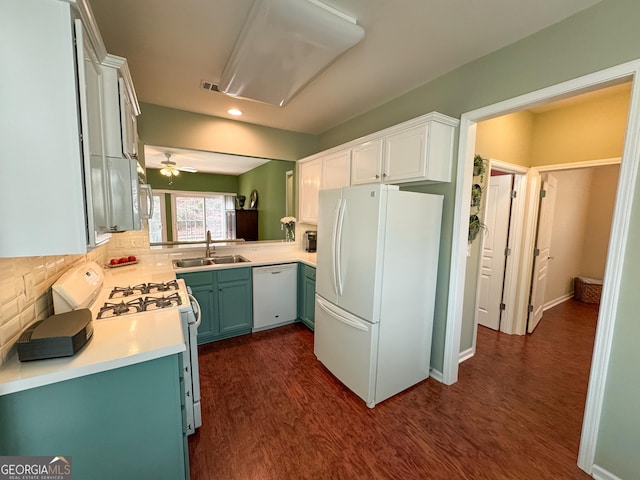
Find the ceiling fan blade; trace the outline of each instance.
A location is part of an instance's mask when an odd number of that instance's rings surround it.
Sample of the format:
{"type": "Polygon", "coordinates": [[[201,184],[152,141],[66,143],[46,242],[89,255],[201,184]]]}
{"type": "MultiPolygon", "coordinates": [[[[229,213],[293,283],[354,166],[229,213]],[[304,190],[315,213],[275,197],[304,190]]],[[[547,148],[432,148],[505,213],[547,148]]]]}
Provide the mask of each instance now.
{"type": "Polygon", "coordinates": [[[182,167],[178,166],[177,169],[180,171],[190,173],[197,173],[198,170],[192,167],[182,167]]]}

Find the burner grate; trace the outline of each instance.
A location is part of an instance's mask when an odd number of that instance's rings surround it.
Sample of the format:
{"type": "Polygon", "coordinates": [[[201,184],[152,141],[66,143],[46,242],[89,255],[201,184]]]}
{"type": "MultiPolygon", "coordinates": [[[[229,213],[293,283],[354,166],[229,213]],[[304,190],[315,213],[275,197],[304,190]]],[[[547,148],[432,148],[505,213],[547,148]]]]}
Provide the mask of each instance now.
{"type": "Polygon", "coordinates": [[[182,301],[178,293],[174,293],[168,296],[154,297],[146,297],[143,302],[143,311],[147,311],[160,309],[172,307],[181,305],[182,301]]]}
{"type": "Polygon", "coordinates": [[[140,298],[126,302],[115,303],[107,302],[101,307],[97,315],[97,319],[113,317],[144,311],[144,301],[140,298]]]}
{"type": "Polygon", "coordinates": [[[138,285],[122,287],[114,287],[109,295],[109,299],[115,298],[119,298],[126,297],[134,295],[138,295],[147,293],[147,285],[143,283],[138,285]]]}
{"type": "Polygon", "coordinates": [[[164,292],[169,291],[178,290],[178,284],[176,280],[174,280],[164,283],[148,283],[145,293],[149,293],[164,292]]]}

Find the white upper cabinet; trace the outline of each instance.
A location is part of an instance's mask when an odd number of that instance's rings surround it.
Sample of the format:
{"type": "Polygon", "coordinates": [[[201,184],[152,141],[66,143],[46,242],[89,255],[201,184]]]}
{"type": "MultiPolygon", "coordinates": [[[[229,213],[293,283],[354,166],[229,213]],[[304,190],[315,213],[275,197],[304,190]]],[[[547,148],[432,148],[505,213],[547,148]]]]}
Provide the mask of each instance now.
{"type": "Polygon", "coordinates": [[[353,147],[352,152],[351,177],[351,185],[368,184],[382,181],[383,172],[382,169],[382,139],[369,141],[357,146],[353,147]]]}
{"type": "Polygon", "coordinates": [[[138,140],[137,131],[137,116],[140,112],[135,92],[127,64],[126,59],[113,55],[107,55],[101,64],[104,78],[104,108],[105,130],[105,156],[110,157],[123,157],[134,160],[138,160],[137,147],[138,140]]]}
{"type": "Polygon", "coordinates": [[[299,189],[298,201],[299,203],[298,209],[299,209],[298,221],[303,223],[316,224],[318,216],[318,199],[322,174],[322,159],[316,159],[305,162],[300,162],[298,165],[299,189]]]}
{"type": "Polygon", "coordinates": [[[326,189],[339,188],[350,185],[350,176],[351,154],[351,150],[345,150],[322,158],[322,177],[320,185],[320,189],[326,189]]]}
{"type": "Polygon", "coordinates": [[[110,147],[105,87],[108,82],[101,64],[107,53],[87,3],[46,0],[3,0],[0,4],[0,44],[11,47],[0,49],[0,62],[11,67],[3,70],[0,92],[0,139],[3,173],[0,177],[0,202],[5,205],[0,243],[0,257],[82,254],[108,240],[113,220],[111,208],[111,172],[106,160],[110,147]]]}
{"type": "Polygon", "coordinates": [[[298,163],[299,189],[299,209],[298,220],[303,223],[312,224],[317,224],[319,191],[321,189],[339,188],[350,185],[351,159],[351,150],[347,149],[307,161],[298,163]]]}
{"type": "Polygon", "coordinates": [[[108,238],[109,234],[104,230],[107,208],[101,129],[101,74],[98,61],[104,48],[84,23],[73,24],[80,16],[75,5],[65,2],[46,0],[3,0],[0,4],[0,43],[8,47],[0,50],[0,63],[12,66],[3,70],[0,98],[0,139],[3,173],[0,177],[0,202],[4,205],[3,226],[0,236],[0,257],[11,257],[83,253],[108,238]]]}
{"type": "Polygon", "coordinates": [[[92,248],[108,240],[110,229],[110,213],[107,169],[104,157],[104,132],[102,95],[104,87],[102,73],[95,51],[91,46],[91,42],[80,19],[76,19],[74,23],[77,66],[78,72],[79,109],[80,117],[82,154],[84,166],[84,177],[87,208],[87,247],[92,248]]]}
{"type": "Polygon", "coordinates": [[[391,135],[384,139],[384,164],[383,181],[390,183],[409,181],[416,179],[427,178],[427,166],[428,162],[427,151],[427,141],[429,129],[428,125],[414,128],[391,135]]]}
{"type": "Polygon", "coordinates": [[[417,118],[372,134],[301,160],[298,164],[300,177],[299,190],[299,204],[300,220],[305,223],[317,224],[318,193],[320,189],[335,188],[351,185],[378,183],[388,183],[393,184],[450,182],[454,141],[454,132],[460,121],[435,112],[417,118]]]}
{"type": "Polygon", "coordinates": [[[353,147],[352,170],[351,184],[385,183],[398,184],[413,182],[433,183],[434,182],[450,182],[453,151],[454,130],[459,121],[436,113],[432,113],[420,118],[420,122],[413,120],[378,133],[380,138],[364,142],[353,147]]]}

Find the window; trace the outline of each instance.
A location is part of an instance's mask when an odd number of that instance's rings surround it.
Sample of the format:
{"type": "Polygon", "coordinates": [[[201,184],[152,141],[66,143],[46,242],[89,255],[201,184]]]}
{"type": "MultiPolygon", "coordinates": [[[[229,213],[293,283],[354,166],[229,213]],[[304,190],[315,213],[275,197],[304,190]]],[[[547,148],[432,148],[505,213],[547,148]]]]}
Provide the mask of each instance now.
{"type": "Polygon", "coordinates": [[[155,190],[153,197],[154,207],[153,216],[149,220],[149,236],[151,244],[169,241],[201,241],[205,239],[207,230],[211,231],[212,239],[218,240],[230,238],[236,238],[235,205],[235,194],[199,192],[191,192],[160,190],[155,190]],[[168,215],[171,220],[166,220],[168,215]],[[169,204],[165,204],[165,199],[169,204]]]}
{"type": "Polygon", "coordinates": [[[172,193],[172,213],[174,228],[173,241],[196,241],[205,239],[207,230],[211,231],[212,238],[217,240],[229,238],[235,238],[235,221],[231,221],[235,214],[235,195],[200,193],[196,194],[172,193]]]}
{"type": "Polygon", "coordinates": [[[152,198],[153,204],[153,214],[149,221],[149,235],[151,243],[156,243],[163,242],[167,240],[166,230],[165,195],[164,193],[154,194],[152,198]]]}

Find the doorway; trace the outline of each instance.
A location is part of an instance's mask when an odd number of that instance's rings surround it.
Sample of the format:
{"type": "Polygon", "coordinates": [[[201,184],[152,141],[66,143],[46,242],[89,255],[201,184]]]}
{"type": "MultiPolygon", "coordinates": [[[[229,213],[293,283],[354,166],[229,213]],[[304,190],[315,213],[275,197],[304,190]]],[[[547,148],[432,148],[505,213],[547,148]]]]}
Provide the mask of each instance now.
{"type": "MultiPolygon", "coordinates": [[[[485,223],[486,234],[482,236],[478,251],[480,256],[480,267],[478,275],[475,310],[480,317],[481,302],[485,304],[484,308],[494,325],[499,324],[497,330],[507,333],[516,333],[514,328],[514,309],[517,299],[517,281],[520,275],[519,261],[522,251],[523,220],[525,216],[526,198],[529,168],[491,158],[487,158],[487,167],[491,179],[503,177],[511,178],[511,187],[507,193],[505,184],[500,187],[486,188],[487,192],[484,209],[491,215],[499,216],[498,212],[492,212],[501,202],[502,215],[508,212],[509,217],[500,222],[502,244],[498,247],[494,246],[487,247],[487,242],[491,243],[491,232],[495,230],[494,220],[485,223]],[[497,254],[504,256],[498,269],[493,267],[493,259],[497,254]],[[503,198],[496,203],[496,194],[503,198]],[[500,250],[494,253],[488,250],[500,250]],[[484,276],[484,282],[479,281],[484,276]]],[[[472,345],[470,350],[460,354],[460,361],[470,357],[475,353],[477,326],[480,318],[475,318],[472,345]]],[[[469,255],[473,262],[474,251],[470,248],[469,255]]]]}
{"type": "MultiPolygon", "coordinates": [[[[464,233],[468,225],[470,194],[474,150],[477,122],[524,109],[550,101],[600,89],[604,87],[632,80],[640,73],[640,62],[634,61],[582,77],[470,112],[462,114],[460,130],[459,162],[455,208],[447,329],[445,335],[445,354],[442,376],[444,383],[450,384],[457,381],[461,326],[466,253],[466,237],[464,233]]],[[[614,217],[612,225],[605,276],[606,280],[603,291],[590,380],[582,432],[578,465],[589,473],[593,467],[609,354],[617,310],[618,293],[622,275],[622,268],[630,221],[629,214],[634,191],[635,174],[638,168],[640,148],[637,137],[628,130],[640,122],[640,107],[636,99],[640,96],[640,84],[633,82],[630,108],[614,217]]],[[[532,234],[525,231],[525,244],[531,242],[532,234]]]]}
{"type": "MultiPolygon", "coordinates": [[[[545,196],[539,200],[541,206],[548,206],[547,240],[533,245],[540,253],[533,258],[545,260],[537,266],[534,261],[533,270],[520,270],[521,259],[519,253],[512,254],[510,249],[518,243],[510,234],[506,255],[506,269],[502,272],[498,266],[493,272],[500,283],[503,274],[505,293],[516,284],[530,277],[542,279],[544,284],[532,282],[532,298],[528,300],[533,312],[528,313],[528,318],[518,319],[513,318],[515,301],[507,296],[488,299],[482,283],[488,277],[485,265],[495,266],[487,255],[487,243],[491,243],[491,231],[501,224],[510,223],[509,234],[527,219],[538,219],[538,212],[531,208],[526,210],[524,216],[503,206],[503,214],[509,217],[501,222],[496,222],[492,219],[493,213],[492,189],[488,188],[486,193],[485,220],[487,232],[481,243],[481,265],[477,277],[478,292],[476,298],[477,317],[474,330],[479,324],[502,332],[522,335],[532,332],[545,311],[573,297],[573,279],[578,276],[600,279],[604,276],[608,242],[620,167],[620,159],[607,159],[589,162],[593,165],[576,169],[570,164],[534,168],[541,176],[545,196]],[[490,313],[494,314],[494,323],[484,322],[482,316],[490,313]],[[548,271],[551,277],[548,287],[546,281],[548,271]],[[545,178],[552,186],[544,187],[545,178]],[[484,305],[491,301],[493,310],[484,305]],[[556,196],[554,192],[558,193],[557,202],[552,201],[556,196]]],[[[475,353],[476,343],[474,338],[472,349],[463,359],[472,357],[475,353]]],[[[502,175],[508,173],[509,166],[500,161],[502,175]]],[[[539,219],[538,230],[546,230],[540,226],[547,222],[539,219]]],[[[489,159],[490,166],[496,161],[489,159]]]]}

